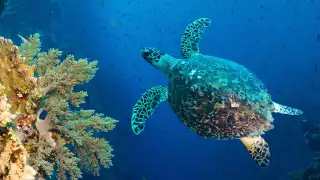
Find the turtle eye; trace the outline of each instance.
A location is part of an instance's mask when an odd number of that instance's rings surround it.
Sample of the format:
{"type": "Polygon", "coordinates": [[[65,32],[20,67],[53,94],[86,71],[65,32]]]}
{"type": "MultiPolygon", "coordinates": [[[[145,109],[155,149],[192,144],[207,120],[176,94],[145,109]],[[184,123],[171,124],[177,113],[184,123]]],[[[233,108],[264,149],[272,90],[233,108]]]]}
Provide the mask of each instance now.
{"type": "Polygon", "coordinates": [[[149,57],[151,53],[149,52],[151,51],[146,51],[141,54],[145,57],[149,57]]]}
{"type": "Polygon", "coordinates": [[[149,61],[150,63],[151,58],[150,60],[150,55],[153,53],[149,50],[146,50],[146,49],[142,51],[141,54],[145,60],[149,61]]]}

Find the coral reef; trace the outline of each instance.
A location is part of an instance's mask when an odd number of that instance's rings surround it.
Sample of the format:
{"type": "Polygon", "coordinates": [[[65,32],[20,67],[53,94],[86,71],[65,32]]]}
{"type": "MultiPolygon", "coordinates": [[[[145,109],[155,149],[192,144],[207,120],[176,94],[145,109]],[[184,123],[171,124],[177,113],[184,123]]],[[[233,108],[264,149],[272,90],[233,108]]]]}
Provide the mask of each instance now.
{"type": "Polygon", "coordinates": [[[314,153],[314,164],[311,166],[299,172],[292,173],[288,174],[291,176],[293,180],[320,180],[320,126],[311,123],[304,118],[300,121],[300,123],[301,129],[304,134],[305,142],[314,153]]]}
{"type": "Polygon", "coordinates": [[[60,60],[62,52],[56,49],[51,49],[47,52],[41,52],[40,34],[33,34],[17,48],[11,41],[0,36],[0,179],[13,180],[45,179],[54,176],[58,179],[64,180],[68,177],[73,180],[81,178],[83,170],[99,176],[100,165],[108,169],[112,164],[112,148],[106,139],[94,137],[96,132],[106,132],[111,130],[115,127],[117,120],[107,117],[92,110],[75,109],[85,102],[87,91],[74,92],[74,86],[86,83],[93,78],[97,70],[97,61],[89,62],[85,59],[75,59],[73,55],[68,55],[64,60],[60,60]]]}
{"type": "Polygon", "coordinates": [[[310,167],[307,168],[299,172],[293,173],[288,174],[291,176],[293,180],[319,180],[320,178],[320,152],[317,152],[315,156],[315,164],[310,167]]]}

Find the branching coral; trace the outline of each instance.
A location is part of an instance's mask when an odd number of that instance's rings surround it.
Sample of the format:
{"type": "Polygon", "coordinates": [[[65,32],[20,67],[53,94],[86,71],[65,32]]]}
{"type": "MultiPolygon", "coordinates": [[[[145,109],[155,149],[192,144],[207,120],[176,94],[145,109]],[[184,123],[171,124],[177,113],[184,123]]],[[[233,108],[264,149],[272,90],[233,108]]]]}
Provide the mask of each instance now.
{"type": "Polygon", "coordinates": [[[79,156],[83,157],[80,162],[82,167],[87,171],[99,176],[99,164],[100,164],[107,168],[112,165],[111,159],[113,150],[109,144],[105,139],[97,138],[92,137],[94,132],[106,132],[113,129],[115,126],[116,120],[108,117],[104,119],[102,114],[94,114],[94,111],[86,110],[80,110],[80,111],[69,113],[65,119],[64,126],[58,126],[58,129],[65,134],[68,139],[70,139],[70,143],[74,146],[79,156]]]}
{"type": "MultiPolygon", "coordinates": [[[[26,106],[30,106],[28,99],[28,95],[31,90],[35,88],[35,86],[30,80],[33,76],[34,72],[34,68],[25,64],[24,63],[23,59],[19,57],[19,51],[17,47],[13,45],[11,41],[0,37],[0,59],[1,57],[0,64],[1,62],[0,69],[0,80],[1,84],[5,87],[5,91],[6,96],[10,102],[11,106],[11,112],[16,113],[25,113],[26,106]]],[[[30,111],[26,113],[31,113],[30,111]]]]}
{"type": "Polygon", "coordinates": [[[23,43],[19,48],[20,55],[23,57],[24,61],[24,63],[30,66],[34,65],[32,64],[33,59],[40,51],[41,42],[40,41],[40,35],[37,33],[33,35],[29,38],[30,42],[28,43],[23,43]]]}
{"type": "Polygon", "coordinates": [[[83,104],[88,93],[83,91],[77,92],[73,91],[76,85],[86,83],[93,78],[97,70],[97,61],[89,62],[85,59],[76,60],[73,55],[68,55],[64,60],[60,59],[62,52],[53,48],[46,52],[40,52],[40,37],[37,33],[27,39],[19,48],[9,40],[0,37],[0,179],[44,179],[53,175],[57,168],[57,179],[76,179],[81,178],[82,170],[99,175],[100,164],[106,168],[112,166],[112,148],[105,139],[94,137],[95,132],[106,132],[112,130],[115,126],[117,121],[102,114],[96,113],[92,110],[73,110],[83,104]]]}

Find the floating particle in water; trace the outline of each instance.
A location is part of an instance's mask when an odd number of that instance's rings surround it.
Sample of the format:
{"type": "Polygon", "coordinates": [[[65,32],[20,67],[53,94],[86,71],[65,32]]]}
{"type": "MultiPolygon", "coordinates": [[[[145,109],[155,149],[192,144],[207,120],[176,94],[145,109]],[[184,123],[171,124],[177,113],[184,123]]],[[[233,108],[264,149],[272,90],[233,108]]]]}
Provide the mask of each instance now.
{"type": "Polygon", "coordinates": [[[105,0],[100,0],[100,7],[104,7],[105,3],[105,0]]]}
{"type": "Polygon", "coordinates": [[[276,90],[276,91],[278,95],[282,95],[283,93],[280,91],[276,90]]]}
{"type": "Polygon", "coordinates": [[[315,85],[315,81],[314,79],[311,83],[312,87],[313,86],[315,85]]]}

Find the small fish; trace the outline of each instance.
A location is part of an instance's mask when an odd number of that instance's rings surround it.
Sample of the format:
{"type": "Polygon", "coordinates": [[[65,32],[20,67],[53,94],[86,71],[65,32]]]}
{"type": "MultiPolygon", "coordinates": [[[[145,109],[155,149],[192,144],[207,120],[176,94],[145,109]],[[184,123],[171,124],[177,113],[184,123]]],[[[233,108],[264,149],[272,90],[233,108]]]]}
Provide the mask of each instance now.
{"type": "Polygon", "coordinates": [[[30,38],[29,38],[25,36],[23,36],[19,34],[17,34],[20,39],[21,39],[23,43],[30,43],[30,38]]]}
{"type": "Polygon", "coordinates": [[[49,129],[48,132],[54,133],[60,135],[62,134],[60,130],[56,129],[49,129]]]}
{"type": "Polygon", "coordinates": [[[320,41],[320,32],[317,37],[317,41],[320,41]]]}

